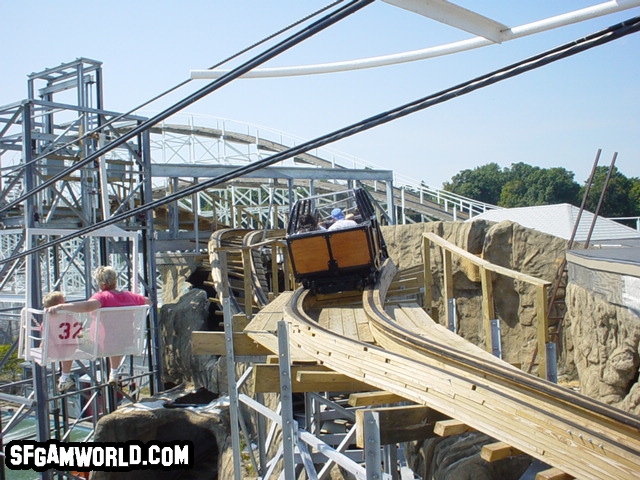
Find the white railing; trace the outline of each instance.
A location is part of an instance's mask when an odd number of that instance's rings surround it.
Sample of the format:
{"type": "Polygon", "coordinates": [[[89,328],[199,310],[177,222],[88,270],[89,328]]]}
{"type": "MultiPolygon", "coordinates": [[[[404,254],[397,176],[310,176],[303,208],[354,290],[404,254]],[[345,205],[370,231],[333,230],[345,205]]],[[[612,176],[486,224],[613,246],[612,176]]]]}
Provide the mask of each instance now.
{"type": "MultiPolygon", "coordinates": [[[[254,139],[254,143],[231,149],[219,146],[215,148],[201,141],[197,142],[185,139],[181,148],[176,142],[172,144],[170,160],[164,152],[153,155],[154,161],[174,161],[179,157],[184,163],[202,163],[202,159],[207,155],[197,151],[198,147],[206,149],[211,162],[223,164],[228,163],[227,153],[236,161],[251,162],[265,158],[265,152],[257,148],[260,139],[290,148],[305,143],[304,139],[266,127],[233,120],[204,115],[184,113],[173,117],[164,123],[168,124],[192,126],[196,137],[196,126],[216,129],[222,132],[242,134],[254,139]],[[219,153],[220,156],[214,158],[213,153],[219,153]],[[183,150],[184,156],[179,153],[183,150]]],[[[423,200],[438,204],[441,208],[455,217],[458,212],[463,212],[472,217],[491,209],[496,209],[500,207],[475,200],[428,185],[424,182],[393,172],[393,186],[415,192],[423,200]]],[[[362,169],[393,170],[390,168],[370,163],[353,156],[328,147],[322,147],[306,152],[330,163],[332,167],[362,169]]],[[[282,163],[289,166],[293,165],[293,159],[289,159],[282,163]]],[[[211,140],[212,144],[221,140],[211,140]]],[[[174,136],[173,142],[178,141],[174,136]]]]}
{"type": "Polygon", "coordinates": [[[630,217],[608,217],[609,220],[618,221],[623,221],[628,220],[626,221],[634,220],[636,224],[635,230],[640,231],[640,216],[632,216],[630,217]]]}

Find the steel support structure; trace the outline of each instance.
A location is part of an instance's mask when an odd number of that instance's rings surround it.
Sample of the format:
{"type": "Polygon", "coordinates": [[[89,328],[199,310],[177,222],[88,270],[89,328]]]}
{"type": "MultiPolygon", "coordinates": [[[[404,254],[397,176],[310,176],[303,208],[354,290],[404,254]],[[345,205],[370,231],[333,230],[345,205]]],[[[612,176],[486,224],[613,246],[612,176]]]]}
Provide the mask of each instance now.
{"type": "MultiPolygon", "coordinates": [[[[129,116],[125,118],[103,110],[101,62],[82,58],[28,76],[28,99],[0,108],[0,221],[7,230],[0,231],[3,258],[21,253],[81,228],[93,225],[113,215],[150,200],[152,191],[150,171],[150,141],[148,133],[140,135],[96,161],[77,170],[34,195],[27,195],[52,176],[72,166],[141,121],[142,117],[129,116]],[[25,195],[25,201],[11,208],[5,206],[25,195]],[[102,125],[107,125],[100,134],[84,135],[102,125]]],[[[143,218],[132,218],[96,233],[61,243],[52,248],[5,263],[0,270],[0,296],[2,329],[16,332],[22,307],[41,308],[44,295],[51,290],[61,290],[69,301],[83,299],[95,292],[90,273],[99,265],[110,264],[119,274],[119,288],[129,289],[155,298],[155,272],[153,236],[153,218],[150,214],[143,218]],[[142,252],[137,251],[137,242],[142,240],[142,252]]],[[[56,387],[55,365],[32,365],[30,382],[20,383],[24,396],[34,398],[37,440],[45,441],[56,436],[67,438],[75,422],[70,422],[70,416],[97,419],[100,411],[105,413],[116,406],[113,391],[105,386],[104,362],[96,361],[76,362],[76,374],[88,377],[88,398],[80,401],[80,394],[59,394],[56,387]]],[[[144,372],[136,381],[145,383],[152,392],[158,389],[160,379],[156,312],[151,311],[148,328],[150,362],[138,360],[137,369],[144,372]]],[[[50,478],[52,472],[42,472],[42,478],[50,478]]],[[[129,358],[131,372],[134,358],[129,358]]]]}

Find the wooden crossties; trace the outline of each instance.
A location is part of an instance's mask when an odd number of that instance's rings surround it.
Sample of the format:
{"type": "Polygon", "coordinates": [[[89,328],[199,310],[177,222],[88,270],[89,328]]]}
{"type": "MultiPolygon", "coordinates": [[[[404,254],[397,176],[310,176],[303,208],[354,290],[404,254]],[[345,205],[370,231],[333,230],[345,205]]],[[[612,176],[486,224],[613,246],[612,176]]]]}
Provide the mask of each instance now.
{"type": "MultiPolygon", "coordinates": [[[[192,334],[192,355],[205,355],[226,356],[226,337],[224,332],[214,332],[194,331],[192,334]]],[[[233,341],[234,355],[241,356],[265,356],[271,354],[271,351],[245,334],[233,332],[233,341]]]]}
{"type": "Polygon", "coordinates": [[[392,393],[381,391],[369,392],[355,393],[350,395],[348,401],[348,405],[355,407],[362,407],[380,405],[397,403],[405,400],[404,398],[392,393]]]}
{"type": "Polygon", "coordinates": [[[268,332],[275,333],[277,330],[277,322],[283,318],[283,313],[285,305],[287,305],[291,298],[293,292],[287,291],[289,292],[283,292],[273,301],[267,305],[256,314],[251,321],[245,328],[245,332],[268,332]]]}
{"type": "Polygon", "coordinates": [[[455,419],[449,419],[436,422],[434,429],[434,433],[442,437],[446,437],[460,434],[468,432],[475,430],[463,422],[455,419]]]}
{"type": "Polygon", "coordinates": [[[563,472],[557,468],[553,468],[540,472],[536,474],[535,480],[572,480],[574,477],[563,472]]]}
{"type": "Polygon", "coordinates": [[[317,320],[319,325],[345,337],[369,343],[373,343],[373,337],[369,328],[367,319],[362,308],[346,307],[326,307],[313,312],[314,316],[317,316],[317,320]]]}
{"type": "MultiPolygon", "coordinates": [[[[550,340],[547,306],[547,289],[550,283],[546,281],[494,264],[480,258],[447,241],[432,232],[423,233],[423,244],[422,248],[424,264],[425,292],[425,308],[428,312],[432,310],[431,283],[432,283],[430,246],[432,242],[442,249],[443,257],[445,306],[449,308],[447,299],[453,298],[453,286],[452,253],[478,267],[482,288],[483,322],[487,351],[491,351],[491,330],[490,321],[496,317],[493,306],[492,273],[503,275],[529,284],[536,289],[536,296],[535,305],[538,333],[538,352],[546,352],[546,345],[550,340]]],[[[545,355],[539,355],[539,376],[546,378],[547,372],[545,355]]]]}

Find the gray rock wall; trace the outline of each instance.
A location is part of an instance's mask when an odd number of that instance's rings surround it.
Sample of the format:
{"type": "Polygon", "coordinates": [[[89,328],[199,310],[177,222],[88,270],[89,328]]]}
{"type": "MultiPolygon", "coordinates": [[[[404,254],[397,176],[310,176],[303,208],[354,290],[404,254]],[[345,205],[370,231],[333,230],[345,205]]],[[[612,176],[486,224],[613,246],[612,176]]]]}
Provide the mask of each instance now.
{"type": "Polygon", "coordinates": [[[617,407],[633,414],[640,415],[640,385],[637,380],[640,374],[640,318],[626,308],[609,303],[600,296],[581,287],[570,284],[567,289],[567,307],[566,328],[570,330],[574,343],[574,358],[580,381],[581,393],[589,397],[617,407]]]}
{"type": "Polygon", "coordinates": [[[159,401],[152,404],[125,407],[101,418],[96,427],[94,441],[99,442],[124,442],[136,440],[146,444],[151,441],[169,442],[178,441],[191,441],[194,447],[195,464],[193,469],[181,470],[135,469],[129,472],[120,472],[96,471],[91,474],[91,480],[120,480],[124,479],[141,480],[172,480],[178,478],[188,478],[194,480],[209,480],[213,478],[233,478],[232,455],[231,441],[228,433],[229,417],[228,407],[212,408],[196,410],[163,408],[159,401]]]}

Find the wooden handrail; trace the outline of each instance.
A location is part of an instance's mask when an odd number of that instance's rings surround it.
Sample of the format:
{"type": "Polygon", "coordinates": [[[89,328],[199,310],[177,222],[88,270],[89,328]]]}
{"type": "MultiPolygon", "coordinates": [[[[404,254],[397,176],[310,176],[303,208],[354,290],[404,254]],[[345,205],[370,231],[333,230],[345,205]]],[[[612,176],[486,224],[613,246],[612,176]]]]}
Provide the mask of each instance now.
{"type": "MultiPolygon", "coordinates": [[[[453,277],[451,255],[454,254],[477,266],[479,270],[482,289],[482,303],[483,323],[485,334],[485,347],[487,351],[491,351],[491,321],[495,316],[493,304],[493,293],[491,272],[530,284],[536,289],[535,308],[537,321],[537,339],[538,351],[545,352],[546,344],[550,341],[547,299],[547,289],[551,284],[551,282],[489,262],[451,243],[439,236],[431,232],[424,232],[423,236],[422,253],[423,254],[425,291],[424,308],[435,319],[432,304],[432,292],[431,285],[432,281],[430,243],[437,245],[443,250],[444,286],[445,299],[444,306],[448,317],[449,306],[446,299],[453,298],[453,277]]],[[[539,362],[539,376],[547,378],[546,360],[545,356],[541,354],[539,362]]]]}

